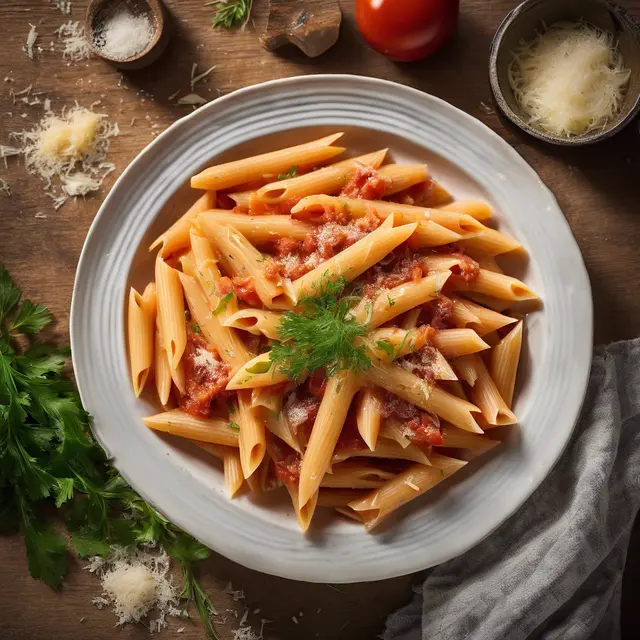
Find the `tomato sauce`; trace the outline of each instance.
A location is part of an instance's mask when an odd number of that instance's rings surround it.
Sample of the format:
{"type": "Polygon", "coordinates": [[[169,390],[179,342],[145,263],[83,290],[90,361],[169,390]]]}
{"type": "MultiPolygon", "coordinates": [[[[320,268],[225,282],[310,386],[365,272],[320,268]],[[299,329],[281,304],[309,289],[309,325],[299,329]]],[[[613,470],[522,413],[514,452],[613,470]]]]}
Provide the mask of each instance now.
{"type": "Polygon", "coordinates": [[[365,442],[360,435],[357,426],[355,411],[350,409],[335,448],[334,452],[338,454],[345,451],[355,451],[364,450],[368,448],[365,442]]]}
{"type": "Polygon", "coordinates": [[[429,413],[422,411],[415,406],[389,392],[385,391],[384,396],[382,416],[386,418],[393,417],[403,422],[403,432],[413,443],[421,445],[438,446],[444,442],[440,430],[440,425],[438,417],[429,413]]]}
{"type": "Polygon", "coordinates": [[[301,455],[294,450],[285,443],[274,436],[269,436],[269,451],[275,467],[275,475],[287,485],[297,485],[299,482],[301,466],[301,455]]]}
{"type": "Polygon", "coordinates": [[[388,178],[379,174],[375,169],[360,163],[356,163],[356,170],[342,190],[340,194],[341,197],[356,198],[360,198],[368,200],[380,200],[384,194],[387,187],[391,185],[391,180],[388,178]]]}
{"type": "Polygon", "coordinates": [[[185,371],[185,393],[181,396],[179,404],[183,410],[193,415],[207,417],[211,416],[211,403],[217,395],[223,392],[230,378],[230,367],[220,360],[218,354],[200,334],[189,332],[187,339],[187,343],[183,359],[185,371]]]}
{"type": "Polygon", "coordinates": [[[320,405],[320,399],[311,395],[303,388],[298,388],[291,393],[288,397],[284,407],[284,415],[294,436],[302,445],[306,445],[309,439],[320,405]]]}
{"type": "Polygon", "coordinates": [[[261,302],[256,290],[254,281],[252,277],[236,277],[230,278],[224,275],[219,282],[219,293],[223,296],[231,292],[239,299],[253,307],[257,307],[261,306],[261,302]]]}
{"type": "Polygon", "coordinates": [[[429,324],[433,329],[440,330],[454,327],[451,320],[453,309],[453,304],[452,300],[444,295],[439,294],[438,297],[423,305],[421,313],[419,317],[419,322],[429,324]]]}
{"type": "Polygon", "coordinates": [[[434,182],[431,180],[427,180],[410,187],[389,197],[387,200],[401,204],[416,206],[428,206],[434,187],[434,182]]]}

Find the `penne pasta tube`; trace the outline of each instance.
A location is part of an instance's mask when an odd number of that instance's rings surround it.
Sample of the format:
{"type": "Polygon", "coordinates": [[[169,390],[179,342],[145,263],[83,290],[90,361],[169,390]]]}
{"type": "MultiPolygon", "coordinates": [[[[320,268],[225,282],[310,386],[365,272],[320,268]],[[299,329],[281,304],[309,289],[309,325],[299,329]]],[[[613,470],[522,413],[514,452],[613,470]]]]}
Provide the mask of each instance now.
{"type": "Polygon", "coordinates": [[[207,299],[201,287],[195,279],[184,273],[179,273],[179,279],[185,294],[191,315],[207,340],[218,352],[222,360],[236,369],[240,368],[251,359],[251,354],[234,330],[221,325],[216,315],[211,312],[207,299]]]}
{"type": "Polygon", "coordinates": [[[378,169],[378,174],[391,182],[385,187],[384,195],[387,196],[400,192],[422,182],[426,182],[429,178],[428,168],[426,164],[409,165],[389,164],[378,169]]]}
{"type": "Polygon", "coordinates": [[[458,374],[459,377],[472,387],[475,385],[478,375],[476,368],[476,360],[474,354],[466,355],[454,359],[453,365],[458,374]]]}
{"type": "Polygon", "coordinates": [[[209,419],[194,416],[178,409],[143,418],[143,423],[151,429],[168,433],[192,440],[235,447],[239,447],[239,436],[238,431],[230,427],[228,421],[217,418],[209,419]]]}
{"type": "Polygon", "coordinates": [[[490,271],[497,273],[503,273],[502,268],[498,264],[494,256],[483,255],[479,255],[476,260],[481,268],[490,271]]]}
{"type": "Polygon", "coordinates": [[[267,387],[258,388],[252,389],[251,398],[251,409],[255,411],[260,408],[265,409],[273,414],[278,414],[282,407],[282,397],[283,391],[281,388],[267,387]]]}
{"type": "Polygon", "coordinates": [[[366,490],[346,489],[321,488],[318,494],[317,507],[333,508],[346,507],[348,503],[362,498],[368,493],[366,490]]]}
{"type": "Polygon", "coordinates": [[[516,377],[521,352],[523,329],[523,323],[521,320],[492,350],[491,354],[490,369],[491,376],[500,395],[503,399],[506,405],[511,409],[516,377]]]}
{"type": "Polygon", "coordinates": [[[293,166],[302,166],[311,167],[334,157],[345,151],[343,147],[330,146],[344,134],[338,133],[311,142],[239,160],[216,165],[201,172],[191,178],[191,187],[197,189],[205,189],[220,190],[261,179],[266,175],[286,172],[293,166]]]}
{"type": "Polygon", "coordinates": [[[238,311],[229,316],[224,322],[224,326],[246,331],[254,335],[263,335],[268,338],[274,340],[279,339],[278,329],[281,320],[281,316],[280,312],[247,308],[238,311]]]}
{"type": "Polygon", "coordinates": [[[332,455],[339,437],[352,400],[359,386],[356,376],[351,371],[340,371],[334,376],[328,379],[325,392],[318,411],[307,447],[302,460],[299,487],[299,505],[301,510],[317,491],[331,461],[332,455]]]}
{"type": "Polygon", "coordinates": [[[481,412],[477,406],[442,389],[436,385],[432,389],[425,410],[434,413],[444,420],[462,429],[476,433],[482,433],[482,429],[479,427],[472,414],[474,412],[481,412]]]}
{"type": "Polygon", "coordinates": [[[382,397],[379,391],[376,389],[365,387],[359,393],[356,406],[356,419],[358,432],[367,445],[371,450],[375,449],[381,424],[382,402],[382,397]]]}
{"type": "Polygon", "coordinates": [[[490,296],[496,298],[514,302],[518,301],[538,299],[538,296],[525,284],[519,280],[503,274],[490,271],[484,269],[480,269],[477,279],[472,283],[468,283],[461,279],[455,279],[454,285],[457,290],[469,291],[490,296]]]}
{"type": "Polygon", "coordinates": [[[388,150],[384,149],[379,151],[341,161],[335,164],[295,177],[270,183],[262,187],[257,191],[257,195],[261,201],[271,204],[276,204],[285,200],[298,199],[312,194],[325,193],[337,193],[345,186],[360,164],[376,168],[380,166],[388,150]]]}
{"type": "Polygon", "coordinates": [[[301,505],[301,502],[299,496],[299,490],[294,483],[284,482],[285,486],[290,496],[298,524],[301,531],[306,532],[308,529],[315,511],[317,504],[319,491],[315,491],[312,496],[301,505]]]}
{"type": "Polygon", "coordinates": [[[405,504],[413,500],[438,484],[465,466],[466,462],[434,453],[432,457],[433,466],[414,465],[369,494],[365,498],[351,502],[348,506],[355,511],[361,514],[367,531],[370,531],[377,526],[393,512],[405,504]]]}
{"type": "Polygon", "coordinates": [[[313,225],[292,218],[288,215],[250,215],[242,213],[237,213],[226,210],[211,210],[200,213],[201,219],[209,218],[218,224],[233,227],[252,243],[258,245],[272,242],[282,237],[292,237],[301,241],[313,231],[313,225]]]}
{"type": "Polygon", "coordinates": [[[470,392],[471,399],[480,409],[484,418],[490,425],[499,426],[514,424],[517,422],[517,418],[503,400],[481,357],[476,354],[464,357],[466,358],[473,359],[477,378],[473,387],[470,392]]]}
{"type": "Polygon", "coordinates": [[[302,449],[289,424],[282,411],[277,414],[267,411],[262,413],[266,427],[271,433],[279,438],[297,452],[303,454],[302,449]]]}
{"type": "Polygon", "coordinates": [[[380,434],[380,437],[388,440],[394,441],[404,449],[405,449],[411,445],[411,441],[407,434],[404,423],[394,418],[389,418],[384,421],[380,434]]]}
{"type": "Polygon", "coordinates": [[[332,456],[332,463],[334,466],[337,464],[354,457],[361,458],[379,458],[401,460],[407,460],[419,463],[428,467],[431,463],[426,452],[418,446],[411,444],[405,447],[391,440],[379,438],[375,450],[353,448],[355,449],[342,449],[332,456]]]}
{"type": "Polygon", "coordinates": [[[517,320],[481,306],[458,296],[452,296],[453,308],[451,319],[458,327],[471,328],[481,336],[488,334],[509,324],[517,322],[517,320]]]}
{"type": "Polygon", "coordinates": [[[436,380],[451,381],[455,381],[458,379],[453,369],[444,356],[436,349],[434,349],[434,359],[432,365],[435,377],[436,380]]]}
{"type": "Polygon", "coordinates": [[[429,192],[424,195],[422,199],[422,204],[431,207],[437,207],[449,203],[453,198],[451,194],[439,183],[433,180],[429,192]]]}
{"type": "Polygon", "coordinates": [[[418,324],[418,320],[420,316],[421,312],[421,308],[419,307],[408,311],[402,321],[401,326],[402,329],[409,330],[416,328],[418,324]]]}
{"type": "Polygon", "coordinates": [[[387,481],[394,477],[394,473],[378,468],[371,464],[365,462],[354,460],[349,460],[332,466],[332,474],[325,474],[320,487],[332,488],[370,489],[379,487],[387,481]]]}
{"type": "Polygon", "coordinates": [[[240,459],[244,477],[247,479],[253,474],[263,461],[266,450],[266,442],[264,422],[251,410],[251,396],[249,392],[242,390],[237,392],[238,407],[236,416],[240,429],[239,439],[240,459]]]}
{"type": "Polygon", "coordinates": [[[207,298],[210,309],[217,316],[219,321],[223,321],[238,310],[238,303],[235,296],[221,296],[219,288],[222,275],[217,265],[218,261],[209,240],[195,232],[193,226],[190,235],[191,253],[194,259],[186,261],[184,255],[181,259],[182,268],[185,273],[197,279],[207,298]]]}
{"type": "Polygon", "coordinates": [[[281,294],[281,289],[265,277],[263,270],[263,256],[243,235],[231,227],[221,225],[205,215],[200,214],[197,218],[197,223],[204,234],[212,243],[219,253],[222,262],[227,272],[236,277],[252,278],[258,297],[265,306],[270,307],[274,298],[281,294]]]}
{"type": "Polygon", "coordinates": [[[486,227],[473,237],[461,240],[461,247],[470,255],[482,254],[494,256],[517,250],[524,253],[524,248],[521,243],[507,235],[491,228],[486,227]]]}
{"type": "Polygon", "coordinates": [[[169,396],[171,389],[171,370],[158,328],[156,326],[155,337],[154,364],[154,373],[156,389],[160,403],[164,406],[168,405],[169,396]]]}
{"type": "Polygon", "coordinates": [[[410,329],[408,330],[392,327],[373,330],[366,336],[366,344],[375,354],[381,360],[389,362],[394,359],[408,355],[420,349],[426,344],[428,331],[419,329],[410,329]]]}
{"type": "Polygon", "coordinates": [[[500,443],[499,441],[490,439],[486,436],[469,432],[447,424],[441,427],[441,432],[444,440],[443,447],[467,449],[478,455],[491,449],[500,443]]]}
{"type": "Polygon", "coordinates": [[[181,251],[185,249],[189,246],[189,235],[191,227],[197,215],[202,212],[212,208],[215,204],[215,192],[211,191],[207,191],[190,207],[184,215],[180,218],[166,231],[157,238],[150,246],[148,251],[153,251],[157,246],[162,245],[159,255],[163,258],[181,251]]]}
{"type": "Polygon", "coordinates": [[[138,398],[145,385],[154,362],[154,345],[157,305],[156,288],[155,283],[150,283],[141,296],[132,286],[130,290],[128,309],[128,335],[131,375],[135,394],[138,398]]]}
{"type": "Polygon", "coordinates": [[[466,214],[478,220],[485,220],[491,218],[493,214],[491,207],[485,202],[474,200],[464,200],[462,201],[456,201],[443,205],[438,206],[439,210],[447,212],[456,212],[466,214]]]}
{"type": "Polygon", "coordinates": [[[433,335],[432,341],[434,346],[447,358],[453,358],[488,349],[489,345],[472,329],[463,328],[461,329],[447,329],[436,331],[433,335]]]}
{"type": "MultiPolygon", "coordinates": [[[[410,240],[418,239],[421,247],[438,246],[458,241],[464,236],[438,223],[431,218],[431,213],[435,210],[383,201],[371,201],[355,198],[334,197],[326,195],[314,195],[304,198],[292,208],[292,217],[303,220],[316,218],[332,208],[347,212],[354,218],[363,217],[373,210],[380,218],[386,218],[393,214],[395,224],[420,223],[410,240]]],[[[473,234],[478,232],[476,226],[471,222],[473,234]]],[[[465,234],[471,232],[467,230],[465,234]]]]}
{"type": "Polygon", "coordinates": [[[265,352],[255,357],[242,365],[235,373],[226,386],[226,390],[253,389],[261,387],[266,387],[278,384],[282,382],[289,381],[287,375],[281,372],[275,363],[270,360],[270,352],[265,352]]]}
{"type": "Polygon", "coordinates": [[[411,224],[389,229],[394,218],[390,217],[391,223],[386,226],[384,222],[380,227],[352,245],[318,266],[311,271],[293,282],[293,291],[296,299],[292,302],[296,303],[302,295],[312,296],[318,283],[323,278],[332,279],[341,276],[348,281],[352,281],[369,268],[378,262],[394,249],[408,239],[415,229],[416,225],[411,224]]]}
{"type": "Polygon", "coordinates": [[[375,328],[406,312],[435,298],[439,293],[449,277],[450,273],[444,272],[430,275],[417,281],[411,281],[400,285],[392,289],[383,291],[372,300],[363,299],[353,310],[353,315],[359,323],[369,322],[367,326],[371,329],[375,328]]]}
{"type": "Polygon", "coordinates": [[[180,393],[180,394],[184,394],[186,389],[186,378],[184,366],[184,362],[182,359],[178,364],[178,365],[175,369],[171,370],[171,378],[176,387],[180,393]]]}
{"type": "Polygon", "coordinates": [[[225,486],[229,498],[233,498],[243,485],[244,479],[240,462],[239,449],[205,442],[195,442],[198,446],[217,458],[223,461],[225,486]]]}
{"type": "Polygon", "coordinates": [[[462,294],[465,298],[482,306],[490,309],[499,313],[501,313],[513,306],[513,302],[508,300],[502,300],[470,291],[463,291],[462,294]]]}
{"type": "Polygon", "coordinates": [[[157,306],[162,325],[161,333],[171,369],[176,370],[186,347],[187,337],[186,331],[183,289],[181,285],[179,272],[168,265],[159,255],[155,264],[155,273],[157,297],[157,306]]]}

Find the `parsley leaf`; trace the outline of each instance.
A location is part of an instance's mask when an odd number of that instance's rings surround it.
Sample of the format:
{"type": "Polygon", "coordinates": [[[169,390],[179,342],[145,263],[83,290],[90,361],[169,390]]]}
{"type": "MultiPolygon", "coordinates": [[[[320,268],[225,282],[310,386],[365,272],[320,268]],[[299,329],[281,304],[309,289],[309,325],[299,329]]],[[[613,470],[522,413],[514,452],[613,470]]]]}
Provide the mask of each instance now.
{"type": "Polygon", "coordinates": [[[278,180],[282,180],[296,177],[298,173],[298,169],[299,169],[298,165],[292,165],[288,172],[279,174],[277,175],[278,180]]]}
{"type": "Polygon", "coordinates": [[[229,427],[236,430],[240,430],[240,425],[235,422],[232,422],[228,423],[228,425],[229,427]]]}
{"type": "Polygon", "coordinates": [[[200,326],[196,323],[192,323],[192,325],[191,327],[193,332],[198,333],[198,334],[202,333],[200,326]]]}
{"type": "Polygon", "coordinates": [[[21,291],[15,284],[6,268],[0,262],[0,324],[4,321],[7,315],[12,312],[18,303],[21,297],[21,291]]]}
{"type": "Polygon", "coordinates": [[[388,294],[387,296],[388,306],[391,307],[393,307],[396,303],[388,294]]]}
{"type": "Polygon", "coordinates": [[[52,318],[50,313],[47,308],[42,305],[34,303],[27,299],[25,299],[22,304],[18,313],[11,327],[12,332],[19,331],[25,334],[31,334],[40,332],[44,327],[50,323],[52,318]]]}
{"type": "Polygon", "coordinates": [[[343,276],[331,279],[326,271],[319,282],[314,285],[315,296],[301,296],[297,310],[284,312],[278,327],[279,342],[274,343],[270,352],[270,359],[277,364],[278,370],[294,381],[305,372],[311,373],[318,369],[325,369],[327,376],[331,377],[341,370],[350,370],[356,373],[368,369],[371,363],[364,346],[356,344],[356,338],[365,335],[367,325],[358,323],[350,313],[354,300],[352,296],[339,297],[347,283],[343,276]]]}
{"type": "Polygon", "coordinates": [[[392,360],[395,356],[394,346],[389,342],[384,340],[378,340],[376,343],[379,348],[382,349],[392,360]]]}

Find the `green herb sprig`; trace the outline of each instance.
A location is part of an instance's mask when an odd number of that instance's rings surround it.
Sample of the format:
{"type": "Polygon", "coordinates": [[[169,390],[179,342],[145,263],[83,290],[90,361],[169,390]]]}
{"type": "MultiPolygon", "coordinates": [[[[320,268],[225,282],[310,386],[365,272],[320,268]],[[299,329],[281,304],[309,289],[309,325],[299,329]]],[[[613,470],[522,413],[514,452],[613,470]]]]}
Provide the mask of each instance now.
{"type": "Polygon", "coordinates": [[[298,165],[292,165],[288,172],[284,173],[278,174],[277,178],[278,180],[282,180],[296,177],[298,173],[298,169],[299,169],[298,165]]]}
{"type": "Polygon", "coordinates": [[[295,380],[305,371],[310,373],[318,369],[324,369],[328,377],[342,370],[350,370],[356,373],[366,370],[370,367],[371,361],[364,346],[357,343],[356,339],[366,334],[367,325],[358,323],[350,312],[354,303],[353,295],[340,297],[347,283],[344,277],[330,278],[327,271],[314,287],[314,295],[301,297],[297,310],[284,312],[278,328],[278,336],[281,341],[274,344],[270,352],[270,360],[275,363],[278,369],[290,379],[295,380]]]}
{"type": "Polygon", "coordinates": [[[204,6],[214,5],[216,11],[212,23],[212,28],[230,28],[234,26],[243,25],[248,20],[251,9],[252,0],[216,0],[213,2],[207,2],[204,6]]]}
{"type": "Polygon", "coordinates": [[[24,535],[30,574],[56,589],[67,574],[69,555],[68,541],[43,515],[42,505],[49,503],[58,508],[71,539],[71,546],[81,558],[95,555],[108,556],[113,544],[127,547],[147,543],[159,545],[182,566],[185,581],[183,597],[193,601],[211,638],[218,638],[210,620],[215,609],[194,573],[194,564],[211,554],[206,547],[176,527],[137,495],[109,464],[102,449],[91,435],[90,420],[71,382],[62,372],[69,354],[68,348],[39,343],[24,349],[19,346],[29,341],[52,321],[51,315],[45,307],[27,300],[20,302],[22,294],[0,262],[0,525],[5,532],[19,527],[24,535]]]}

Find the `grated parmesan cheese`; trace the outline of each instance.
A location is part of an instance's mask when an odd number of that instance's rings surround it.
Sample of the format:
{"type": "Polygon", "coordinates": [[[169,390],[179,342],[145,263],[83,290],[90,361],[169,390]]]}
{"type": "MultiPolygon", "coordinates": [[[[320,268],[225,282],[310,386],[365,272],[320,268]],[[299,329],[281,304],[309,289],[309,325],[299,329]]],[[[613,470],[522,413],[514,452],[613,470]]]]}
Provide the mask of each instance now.
{"type": "Polygon", "coordinates": [[[193,360],[194,368],[202,372],[206,372],[210,373],[212,377],[216,376],[223,364],[221,361],[217,360],[211,352],[205,348],[197,347],[194,353],[193,360]]]}
{"type": "Polygon", "coordinates": [[[36,41],[38,37],[38,34],[36,30],[36,26],[30,23],[30,31],[29,31],[24,49],[30,59],[34,59],[34,46],[36,41]]]}
{"type": "Polygon", "coordinates": [[[154,610],[158,612],[158,617],[149,621],[150,631],[158,631],[167,626],[166,616],[187,616],[186,612],[178,608],[178,590],[169,577],[170,560],[165,552],[151,553],[146,550],[135,550],[131,551],[121,548],[115,548],[109,558],[93,557],[87,569],[99,576],[102,588],[101,596],[94,598],[93,603],[99,608],[110,605],[118,618],[117,625],[140,621],[154,610]]]}
{"type": "Polygon", "coordinates": [[[604,127],[619,111],[631,70],[624,68],[623,59],[611,34],[587,23],[557,22],[532,41],[525,43],[513,53],[513,59],[509,66],[509,82],[519,106],[531,117],[531,123],[552,134],[569,137],[604,127]]]}
{"type": "Polygon", "coordinates": [[[177,104],[181,105],[185,105],[196,106],[206,104],[207,100],[199,95],[195,93],[191,93],[182,97],[177,100],[177,104]]]}
{"type": "Polygon", "coordinates": [[[154,25],[148,14],[134,14],[125,4],[121,4],[112,15],[108,16],[97,28],[94,37],[94,44],[108,57],[115,60],[126,60],[135,56],[147,49],[152,40],[154,33],[154,25]]]}
{"type": "Polygon", "coordinates": [[[56,31],[58,39],[62,41],[63,48],[62,57],[70,62],[76,62],[89,59],[91,54],[89,43],[86,37],[84,27],[77,21],[68,21],[60,26],[56,31]]]}
{"type": "Polygon", "coordinates": [[[39,176],[45,183],[45,191],[53,200],[56,209],[63,205],[69,196],[83,196],[98,189],[107,175],[115,169],[115,165],[106,161],[111,136],[117,136],[119,132],[117,124],[109,124],[105,115],[77,106],[57,116],[49,110],[37,127],[30,131],[14,132],[9,135],[23,144],[20,148],[8,147],[0,147],[0,155],[5,158],[10,155],[23,155],[26,170],[39,176]],[[53,182],[56,177],[59,181],[61,190],[57,190],[53,182]]]}

